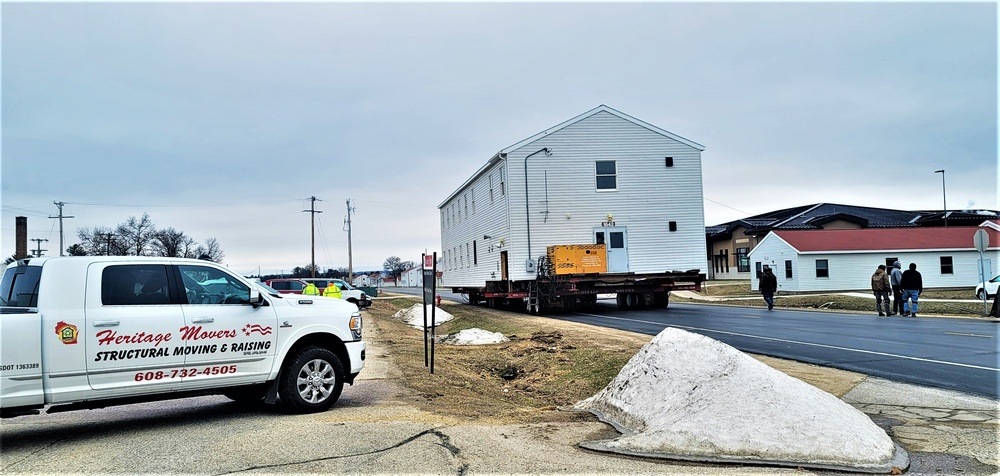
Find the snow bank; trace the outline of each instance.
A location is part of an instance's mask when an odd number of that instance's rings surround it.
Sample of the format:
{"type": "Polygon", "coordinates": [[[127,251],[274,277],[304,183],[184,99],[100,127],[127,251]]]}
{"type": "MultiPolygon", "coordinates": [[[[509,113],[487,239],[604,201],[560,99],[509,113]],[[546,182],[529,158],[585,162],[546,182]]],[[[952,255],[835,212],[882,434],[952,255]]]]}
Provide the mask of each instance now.
{"type": "MultiPolygon", "coordinates": [[[[424,312],[422,304],[418,303],[407,309],[402,309],[395,314],[393,318],[401,319],[409,325],[420,329],[424,329],[424,312]]],[[[436,307],[434,322],[436,326],[454,318],[451,314],[438,307],[436,307]]],[[[427,326],[430,327],[431,313],[432,305],[427,305],[427,326]]]]}
{"type": "Polygon", "coordinates": [[[751,462],[888,472],[894,466],[905,468],[909,463],[902,448],[897,448],[904,461],[900,462],[894,443],[868,416],[832,395],[774,369],[721,342],[674,328],[667,328],[639,351],[608,386],[592,397],[577,403],[574,408],[589,411],[624,433],[617,439],[583,443],[583,447],[622,453],[703,461],[751,462]]]}
{"type": "Polygon", "coordinates": [[[477,328],[473,328],[460,331],[454,334],[450,334],[440,341],[445,344],[460,345],[471,345],[494,344],[510,341],[501,333],[496,333],[477,328]]]}

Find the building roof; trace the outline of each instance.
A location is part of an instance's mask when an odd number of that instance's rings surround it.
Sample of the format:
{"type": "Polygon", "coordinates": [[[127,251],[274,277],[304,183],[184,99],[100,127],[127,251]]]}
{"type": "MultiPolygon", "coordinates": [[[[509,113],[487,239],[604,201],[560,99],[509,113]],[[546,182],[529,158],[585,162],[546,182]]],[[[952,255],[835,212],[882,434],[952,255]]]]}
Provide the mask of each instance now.
{"type": "MultiPolygon", "coordinates": [[[[836,221],[846,221],[854,223],[863,229],[879,228],[936,227],[944,225],[944,214],[941,210],[931,211],[908,211],[829,203],[819,203],[809,205],[777,210],[705,228],[709,238],[723,238],[739,227],[745,228],[748,235],[764,235],[773,230],[808,230],[823,229],[826,224],[836,221]]],[[[948,226],[979,226],[983,220],[1000,218],[998,212],[991,210],[962,210],[947,212],[948,226]]]]}
{"type": "Polygon", "coordinates": [[[458,195],[488,170],[495,162],[505,159],[507,154],[544,137],[599,113],[608,113],[627,121],[677,141],[700,151],[704,150],[705,146],[645,122],[603,104],[568,120],[544,130],[503,149],[494,155],[468,179],[438,205],[439,209],[443,208],[446,204],[458,195]]]}
{"type": "Polygon", "coordinates": [[[772,233],[800,252],[896,251],[945,250],[974,250],[973,235],[980,229],[985,229],[990,236],[990,249],[1000,248],[1000,231],[990,228],[968,227],[918,227],[917,228],[895,229],[877,228],[838,230],[774,230],[772,233]]]}

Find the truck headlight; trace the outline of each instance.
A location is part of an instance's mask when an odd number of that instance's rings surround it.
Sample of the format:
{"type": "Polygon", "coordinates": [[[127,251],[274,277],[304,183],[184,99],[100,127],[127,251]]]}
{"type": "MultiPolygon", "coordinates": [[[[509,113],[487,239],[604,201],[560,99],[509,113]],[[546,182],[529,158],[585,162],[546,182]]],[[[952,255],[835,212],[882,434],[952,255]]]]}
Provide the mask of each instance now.
{"type": "Polygon", "coordinates": [[[360,312],[356,311],[352,313],[349,326],[352,334],[353,338],[357,340],[361,339],[362,333],[362,318],[360,312]]]}

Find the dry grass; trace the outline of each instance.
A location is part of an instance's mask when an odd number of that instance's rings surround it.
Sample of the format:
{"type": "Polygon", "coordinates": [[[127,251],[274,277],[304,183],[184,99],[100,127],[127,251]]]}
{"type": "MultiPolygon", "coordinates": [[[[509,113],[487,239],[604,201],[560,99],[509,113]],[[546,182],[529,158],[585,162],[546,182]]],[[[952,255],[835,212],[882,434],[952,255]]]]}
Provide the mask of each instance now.
{"type": "MultiPolygon", "coordinates": [[[[508,343],[470,346],[436,345],[434,375],[424,364],[423,332],[391,317],[400,309],[412,306],[417,299],[376,300],[366,314],[369,319],[375,319],[379,328],[380,344],[386,348],[394,364],[401,372],[401,383],[416,396],[417,404],[422,410],[458,418],[498,423],[556,421],[568,421],[590,417],[586,414],[558,411],[557,407],[571,405],[594,394],[607,385],[627,362],[651,337],[647,335],[512,313],[478,306],[445,303],[442,307],[456,318],[438,327],[438,336],[469,328],[476,328],[502,333],[512,340],[508,343]]],[[[757,357],[767,364],[837,395],[842,395],[861,380],[858,374],[776,359],[757,357]]]]}
{"type": "MultiPolygon", "coordinates": [[[[832,293],[796,293],[778,292],[775,303],[779,307],[821,309],[858,312],[875,312],[873,299],[853,297],[832,293]]],[[[922,300],[919,304],[920,312],[926,314],[972,317],[981,317],[985,315],[982,302],[930,302],[925,299],[974,300],[974,288],[960,288],[929,289],[920,295],[922,300]]],[[[750,290],[750,280],[716,280],[707,282],[702,291],[704,296],[733,298],[717,303],[726,305],[759,307],[765,306],[759,294],[750,290]],[[737,299],[744,296],[747,299],[737,299]]],[[[671,301],[680,302],[697,302],[697,300],[687,299],[672,295],[671,301]]],[[[868,290],[856,290],[855,292],[868,293],[868,290]]]]}

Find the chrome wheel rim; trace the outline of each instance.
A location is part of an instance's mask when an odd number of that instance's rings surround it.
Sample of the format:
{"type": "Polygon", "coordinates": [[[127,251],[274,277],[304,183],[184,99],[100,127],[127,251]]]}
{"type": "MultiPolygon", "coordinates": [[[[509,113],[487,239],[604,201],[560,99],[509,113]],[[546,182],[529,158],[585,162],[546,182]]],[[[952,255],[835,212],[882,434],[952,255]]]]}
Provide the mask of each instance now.
{"type": "Polygon", "coordinates": [[[320,403],[328,399],[332,393],[336,382],[336,377],[332,366],[324,360],[320,359],[315,359],[307,362],[300,368],[297,378],[297,389],[301,398],[306,402],[314,404],[320,403]]]}

